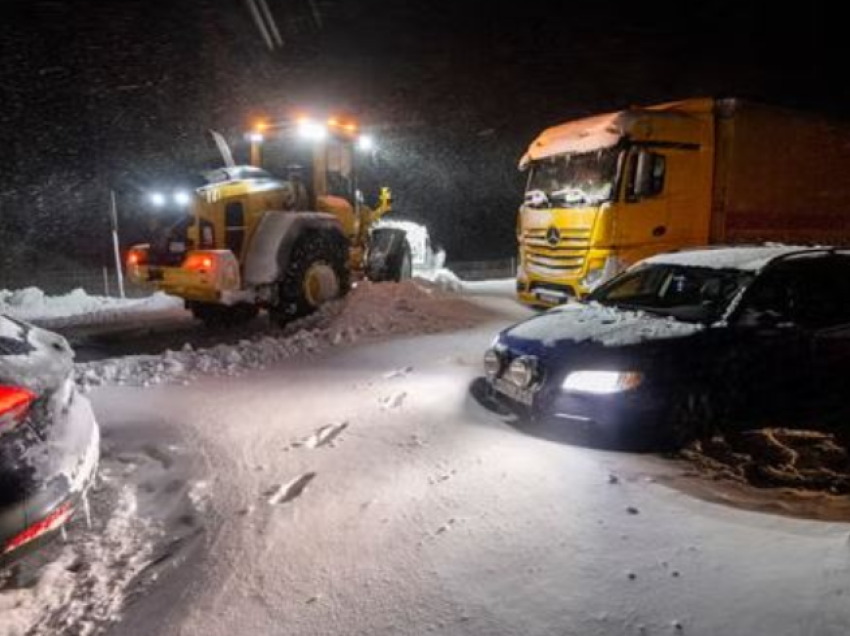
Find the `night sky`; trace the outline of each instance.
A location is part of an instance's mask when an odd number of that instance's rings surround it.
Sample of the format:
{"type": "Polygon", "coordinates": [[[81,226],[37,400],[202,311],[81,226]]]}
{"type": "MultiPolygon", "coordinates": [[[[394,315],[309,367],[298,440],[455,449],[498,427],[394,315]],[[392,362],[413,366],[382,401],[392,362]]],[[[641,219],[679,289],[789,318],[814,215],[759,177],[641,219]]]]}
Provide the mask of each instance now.
{"type": "Polygon", "coordinates": [[[270,51],[253,22],[244,0],[0,0],[0,134],[6,159],[0,166],[0,274],[24,267],[48,267],[66,260],[98,266],[109,258],[106,212],[109,188],[117,189],[128,241],[143,223],[138,192],[185,170],[213,167],[218,159],[204,131],[216,127],[236,143],[245,125],[256,115],[285,116],[297,109],[352,112],[374,129],[383,149],[377,169],[394,190],[398,213],[427,222],[452,261],[512,256],[515,218],[523,181],[515,162],[539,129],[569,118],[628,106],[696,95],[741,96],[850,119],[850,94],[844,66],[848,51],[846,28],[825,2],[809,2],[797,8],[757,7],[727,0],[707,3],[490,1],[268,0],[284,44],[270,51]]]}

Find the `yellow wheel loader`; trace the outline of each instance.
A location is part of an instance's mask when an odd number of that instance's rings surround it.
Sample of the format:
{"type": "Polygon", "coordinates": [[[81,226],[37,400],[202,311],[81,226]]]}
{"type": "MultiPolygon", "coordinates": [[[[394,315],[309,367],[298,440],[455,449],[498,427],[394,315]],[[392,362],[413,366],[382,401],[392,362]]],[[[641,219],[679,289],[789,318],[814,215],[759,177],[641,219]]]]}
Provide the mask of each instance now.
{"type": "Polygon", "coordinates": [[[330,119],[325,125],[309,120],[262,126],[250,134],[252,166],[236,166],[222,137],[216,136],[227,166],[204,175],[205,184],[191,191],[153,194],[150,202],[159,209],[182,207],[181,218],[146,244],[134,246],[128,253],[128,274],[130,279],[184,299],[194,316],[209,326],[230,326],[250,320],[265,308],[275,322],[284,323],[312,312],[326,302],[345,295],[354,281],[366,278],[376,281],[398,281],[411,276],[412,262],[410,247],[403,231],[372,226],[392,208],[389,188],[382,188],[375,208],[368,208],[358,187],[358,146],[369,147],[369,139],[358,134],[356,124],[330,119]],[[288,161],[286,178],[278,178],[259,167],[262,143],[265,152],[283,152],[288,161]]]}

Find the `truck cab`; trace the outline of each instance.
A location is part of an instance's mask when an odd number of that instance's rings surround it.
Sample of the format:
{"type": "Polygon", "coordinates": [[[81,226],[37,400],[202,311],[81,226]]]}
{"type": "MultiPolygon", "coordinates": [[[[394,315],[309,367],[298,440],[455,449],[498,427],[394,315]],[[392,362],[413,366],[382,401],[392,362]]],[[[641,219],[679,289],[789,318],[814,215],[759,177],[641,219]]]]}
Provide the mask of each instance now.
{"type": "Polygon", "coordinates": [[[520,300],[532,306],[547,307],[585,296],[603,281],[648,255],[708,242],[711,211],[714,156],[714,99],[696,99],[647,108],[636,108],[566,123],[544,131],[531,145],[519,164],[528,175],[525,196],[518,215],[517,236],[519,247],[517,290],[520,300]]]}

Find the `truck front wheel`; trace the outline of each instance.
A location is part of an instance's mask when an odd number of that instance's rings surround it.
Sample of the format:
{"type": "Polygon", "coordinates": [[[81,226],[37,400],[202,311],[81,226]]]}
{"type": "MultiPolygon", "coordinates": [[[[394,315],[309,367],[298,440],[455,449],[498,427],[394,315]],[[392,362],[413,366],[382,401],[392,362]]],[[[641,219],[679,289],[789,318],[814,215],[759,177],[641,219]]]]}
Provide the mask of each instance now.
{"type": "Polygon", "coordinates": [[[280,324],[311,314],[326,302],[342,297],[349,291],[350,279],[348,267],[348,251],[344,240],[340,237],[324,233],[314,232],[302,237],[293,248],[284,279],[279,286],[277,303],[271,310],[272,318],[280,324]]]}

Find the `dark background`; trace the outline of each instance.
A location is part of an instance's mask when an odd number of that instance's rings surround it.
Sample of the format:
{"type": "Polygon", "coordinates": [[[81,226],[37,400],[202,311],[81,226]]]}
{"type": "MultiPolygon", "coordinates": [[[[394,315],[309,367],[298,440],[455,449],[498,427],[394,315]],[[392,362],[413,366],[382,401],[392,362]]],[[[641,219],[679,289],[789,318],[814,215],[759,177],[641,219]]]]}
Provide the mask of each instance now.
{"type": "Polygon", "coordinates": [[[285,44],[272,50],[263,41],[244,0],[0,0],[0,198],[0,273],[51,266],[69,260],[97,265],[109,262],[108,189],[117,189],[126,243],[137,237],[147,212],[140,204],[139,192],[189,170],[215,166],[218,160],[205,130],[217,128],[237,145],[246,126],[256,115],[287,116],[297,109],[351,112],[375,132],[381,147],[379,172],[393,188],[399,213],[426,222],[452,261],[506,257],[513,255],[515,215],[524,182],[515,165],[529,142],[542,128],[576,116],[695,95],[741,96],[845,118],[850,117],[846,70],[848,31],[842,19],[826,2],[761,6],[725,0],[701,3],[492,1],[268,0],[285,44]]]}

